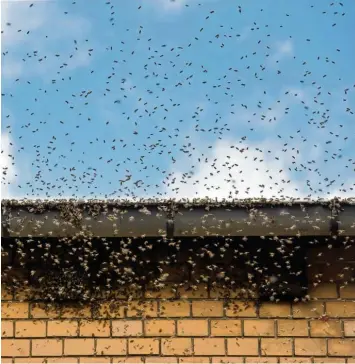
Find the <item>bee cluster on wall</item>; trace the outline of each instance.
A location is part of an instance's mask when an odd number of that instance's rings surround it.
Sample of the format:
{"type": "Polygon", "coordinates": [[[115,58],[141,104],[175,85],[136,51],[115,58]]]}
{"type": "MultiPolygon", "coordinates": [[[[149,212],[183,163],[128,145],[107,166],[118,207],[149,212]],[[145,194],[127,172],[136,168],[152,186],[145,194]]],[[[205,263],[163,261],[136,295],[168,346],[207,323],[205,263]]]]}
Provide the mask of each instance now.
{"type": "MultiPolygon", "coordinates": [[[[168,237],[163,231],[161,236],[102,237],[94,235],[87,227],[89,221],[105,217],[112,222],[127,211],[127,206],[132,206],[132,202],[97,201],[80,203],[76,201],[22,201],[8,200],[2,202],[3,224],[11,233],[11,237],[4,236],[2,246],[2,282],[9,290],[25,292],[27,299],[55,302],[73,301],[94,303],[98,300],[105,300],[147,288],[158,291],[168,286],[176,293],[181,286],[193,290],[202,285],[211,288],[222,287],[239,293],[241,298],[249,299],[262,298],[273,301],[291,299],[296,301],[310,299],[307,294],[308,280],[306,272],[313,264],[307,257],[307,250],[313,247],[326,246],[328,250],[341,246],[346,255],[346,249],[354,246],[354,239],[348,236],[311,237],[298,234],[288,237],[279,237],[275,235],[253,237],[212,235],[181,237],[168,237]],[[50,231],[46,236],[29,235],[24,237],[20,234],[26,223],[25,219],[17,219],[16,230],[11,230],[11,223],[19,208],[31,214],[35,220],[39,213],[43,219],[49,218],[48,212],[56,209],[61,220],[66,222],[65,226],[77,227],[77,233],[56,238],[50,231]]],[[[179,213],[179,209],[191,209],[203,206],[206,212],[215,207],[228,209],[238,206],[252,211],[256,204],[244,200],[234,203],[199,200],[177,204],[172,201],[159,202],[159,211],[169,216],[179,213]]],[[[133,207],[145,216],[151,214],[152,203],[136,202],[133,207]]],[[[316,273],[310,280],[315,284],[322,283],[322,274],[316,273]]],[[[127,219],[135,223],[133,215],[127,219]]]]}

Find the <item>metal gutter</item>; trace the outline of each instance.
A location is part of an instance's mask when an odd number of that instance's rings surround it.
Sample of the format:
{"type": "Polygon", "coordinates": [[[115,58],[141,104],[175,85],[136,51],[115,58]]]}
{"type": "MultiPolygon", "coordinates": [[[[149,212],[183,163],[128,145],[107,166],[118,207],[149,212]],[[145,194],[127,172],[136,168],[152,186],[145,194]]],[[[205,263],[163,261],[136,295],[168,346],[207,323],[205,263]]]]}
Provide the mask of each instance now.
{"type": "Polygon", "coordinates": [[[355,201],[349,200],[309,201],[247,200],[225,201],[208,201],[204,200],[194,201],[97,201],[29,201],[7,200],[2,202],[2,236],[15,237],[69,237],[84,232],[94,236],[107,237],[162,237],[237,236],[327,236],[334,235],[355,236],[355,201]],[[69,203],[82,211],[80,218],[72,222],[61,215],[62,207],[69,203]],[[101,211],[97,216],[93,216],[89,211],[93,207],[101,211]],[[42,213],[35,211],[38,206],[44,206],[42,213]]]}

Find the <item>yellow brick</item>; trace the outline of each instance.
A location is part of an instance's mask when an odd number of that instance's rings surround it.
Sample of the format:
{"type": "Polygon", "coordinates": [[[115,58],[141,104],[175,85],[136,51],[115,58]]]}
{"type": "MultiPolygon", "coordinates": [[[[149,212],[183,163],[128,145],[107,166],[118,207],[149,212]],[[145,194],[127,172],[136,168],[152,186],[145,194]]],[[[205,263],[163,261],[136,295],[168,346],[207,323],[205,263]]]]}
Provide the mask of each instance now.
{"type": "Polygon", "coordinates": [[[171,299],[176,298],[176,289],[171,287],[172,286],[168,286],[161,289],[160,290],[148,289],[145,293],[145,297],[148,298],[152,299],[152,298],[171,299]]]}
{"type": "Polygon", "coordinates": [[[32,356],[58,356],[62,355],[62,340],[60,339],[32,339],[32,356]]]}
{"type": "MultiPolygon", "coordinates": [[[[200,363],[210,363],[209,358],[210,357],[201,357],[195,356],[193,357],[180,357],[179,360],[179,364],[200,363]]],[[[163,357],[162,359],[164,359],[163,357]]]]}
{"type": "Polygon", "coordinates": [[[144,338],[140,338],[138,339],[128,339],[128,352],[131,356],[131,354],[136,355],[152,355],[159,354],[159,340],[157,339],[144,338]]]}
{"type": "Polygon", "coordinates": [[[166,301],[160,303],[160,316],[163,317],[186,317],[190,316],[190,303],[185,301],[166,301]]]}
{"type": "Polygon", "coordinates": [[[114,338],[100,338],[96,340],[96,351],[97,355],[126,355],[127,353],[127,343],[126,339],[114,338]]]}
{"type": "Polygon", "coordinates": [[[136,320],[115,320],[113,321],[112,322],[112,336],[122,336],[126,337],[133,336],[142,336],[143,334],[143,325],[142,321],[136,320]]]}
{"type": "Polygon", "coordinates": [[[315,320],[310,322],[310,332],[312,337],[338,337],[342,336],[341,323],[338,321],[333,320],[325,321],[319,320],[315,320]]]}
{"type": "Polygon", "coordinates": [[[208,298],[208,287],[205,285],[199,285],[196,290],[188,289],[188,290],[184,287],[179,287],[177,291],[177,295],[182,299],[204,298],[208,298]]]}
{"type": "Polygon", "coordinates": [[[309,302],[303,302],[297,303],[293,305],[293,317],[296,318],[310,318],[319,317],[323,315],[324,311],[324,304],[320,302],[311,301],[309,302]]]}
{"type": "Polygon", "coordinates": [[[338,297],[337,288],[335,283],[323,283],[315,286],[313,284],[309,286],[308,294],[313,298],[336,298],[338,297]]]}
{"type": "Polygon", "coordinates": [[[337,358],[318,357],[317,357],[316,356],[313,360],[314,363],[345,363],[345,359],[337,358]]]}
{"type": "Polygon", "coordinates": [[[271,364],[277,363],[277,359],[279,358],[273,357],[246,357],[245,359],[245,363],[273,363],[271,364]]]}
{"type": "Polygon", "coordinates": [[[110,357],[105,357],[99,356],[101,357],[80,357],[79,359],[79,363],[86,363],[84,364],[94,363],[101,364],[106,363],[110,363],[111,361],[110,357]]]}
{"type": "Polygon", "coordinates": [[[24,339],[2,339],[1,342],[1,351],[2,357],[26,357],[30,355],[30,340],[24,339]]]}
{"type": "Polygon", "coordinates": [[[8,300],[12,300],[13,298],[13,294],[12,294],[10,289],[3,284],[1,286],[1,300],[3,301],[8,300]]]}
{"type": "Polygon", "coordinates": [[[56,364],[54,363],[63,364],[74,364],[78,363],[79,358],[67,357],[37,357],[35,358],[21,358],[22,360],[15,358],[15,363],[41,363],[56,364]]]}
{"type": "Polygon", "coordinates": [[[211,336],[241,336],[242,332],[241,327],[241,320],[225,319],[227,320],[211,320],[211,336]]]}
{"type": "Polygon", "coordinates": [[[145,324],[145,332],[146,336],[171,336],[175,334],[175,321],[171,320],[146,320],[144,324],[145,324]]]}
{"type": "Polygon", "coordinates": [[[13,321],[3,320],[1,322],[1,333],[2,333],[1,337],[13,337],[14,335],[14,323],[13,321]]]}
{"type": "Polygon", "coordinates": [[[287,356],[292,355],[292,339],[290,338],[262,338],[261,341],[261,354],[267,356],[283,355],[287,356]]]}
{"type": "Polygon", "coordinates": [[[80,356],[87,355],[93,355],[94,353],[94,339],[92,338],[74,338],[72,339],[65,339],[64,342],[64,355],[82,355],[80,356]]]}
{"type": "Polygon", "coordinates": [[[263,303],[260,307],[259,315],[263,318],[289,317],[291,314],[291,307],[289,303],[278,303],[266,302],[268,303],[263,303]]]}
{"type": "Polygon", "coordinates": [[[21,318],[28,318],[29,316],[29,307],[28,303],[24,302],[2,302],[1,305],[1,310],[2,318],[4,319],[8,318],[12,319],[12,318],[16,319],[21,318]]]}
{"type": "Polygon", "coordinates": [[[355,339],[328,339],[328,355],[331,356],[355,356],[355,339]]]}
{"type": "Polygon", "coordinates": [[[296,357],[298,358],[290,357],[280,357],[280,363],[312,363],[312,358],[310,357],[296,357]]]}
{"type": "Polygon", "coordinates": [[[15,336],[18,337],[45,337],[46,335],[46,323],[45,321],[35,320],[26,320],[26,321],[19,320],[15,322],[15,336]]]}
{"type": "Polygon", "coordinates": [[[20,363],[24,363],[28,364],[32,363],[36,364],[41,363],[47,363],[47,358],[45,357],[38,357],[34,358],[15,358],[15,364],[20,363]]]}
{"type": "Polygon", "coordinates": [[[144,358],[142,357],[138,357],[131,356],[127,357],[113,357],[113,363],[129,363],[133,364],[142,363],[144,362],[144,358]]]}
{"type": "Polygon", "coordinates": [[[61,318],[84,318],[89,319],[92,317],[92,313],[91,308],[89,305],[80,305],[76,306],[63,306],[61,318]]]}
{"type": "Polygon", "coordinates": [[[231,356],[225,356],[221,357],[212,357],[212,364],[218,363],[225,364],[229,364],[244,363],[244,359],[243,357],[231,356]]]}
{"type": "Polygon", "coordinates": [[[50,364],[58,363],[59,364],[69,364],[78,363],[78,358],[64,357],[51,357],[47,359],[47,363],[50,364]]]}
{"type": "Polygon", "coordinates": [[[84,320],[80,321],[79,331],[79,335],[81,336],[88,337],[103,337],[110,336],[110,321],[106,320],[84,320]]]}
{"type": "Polygon", "coordinates": [[[34,294],[30,287],[22,287],[24,288],[15,289],[14,292],[14,300],[23,302],[26,301],[30,301],[33,299],[40,299],[40,294],[34,294]]]}
{"type": "Polygon", "coordinates": [[[162,355],[168,356],[172,356],[179,355],[188,356],[192,355],[192,340],[189,338],[170,338],[168,339],[162,339],[161,341],[162,355]]]}
{"type": "MultiPolygon", "coordinates": [[[[153,364],[157,363],[156,364],[160,363],[164,364],[169,363],[178,363],[178,357],[146,357],[145,359],[145,363],[148,364],[150,363],[153,364]]],[[[182,363],[181,358],[180,358],[179,362],[182,363]]]]}
{"type": "Polygon", "coordinates": [[[227,354],[230,355],[237,355],[235,356],[244,355],[253,355],[257,356],[258,354],[258,339],[256,338],[228,338],[227,341],[227,354]]]}
{"type": "Polygon", "coordinates": [[[51,337],[52,336],[77,336],[78,334],[78,322],[74,320],[49,320],[47,326],[47,336],[51,337]]]}
{"type": "Polygon", "coordinates": [[[246,302],[235,300],[234,300],[227,303],[225,311],[226,316],[231,317],[255,317],[257,316],[255,304],[252,302],[246,302]]]}
{"type": "Polygon", "coordinates": [[[194,351],[195,355],[221,355],[225,354],[225,340],[222,338],[195,338],[194,341],[194,351]]]}
{"type": "MultiPolygon", "coordinates": [[[[12,358],[3,358],[2,356],[1,361],[1,363],[4,364],[11,364],[13,363],[12,358]]],[[[16,359],[19,360],[19,359],[20,358],[16,359]]]]}
{"type": "Polygon", "coordinates": [[[177,325],[178,335],[181,336],[207,336],[208,334],[208,321],[206,320],[197,319],[191,320],[192,319],[188,319],[184,320],[178,320],[177,325]]]}
{"type": "Polygon", "coordinates": [[[301,320],[283,319],[285,320],[279,319],[277,324],[278,326],[278,336],[288,336],[292,337],[303,336],[308,336],[308,325],[306,320],[301,320]]]}
{"type": "Polygon", "coordinates": [[[28,364],[35,363],[33,364],[43,363],[47,363],[47,358],[45,357],[38,357],[34,358],[15,358],[14,364],[20,363],[24,363],[28,364]]]}
{"type": "Polygon", "coordinates": [[[351,320],[353,321],[344,321],[344,330],[345,336],[350,337],[355,337],[355,320],[351,320]]]}
{"type": "Polygon", "coordinates": [[[347,298],[354,299],[355,301],[355,283],[353,283],[345,286],[341,286],[340,289],[340,297],[343,298],[347,298]]]}
{"type": "Polygon", "coordinates": [[[355,302],[327,302],[326,305],[326,314],[331,317],[354,317],[355,315],[355,302]]]}
{"type": "Polygon", "coordinates": [[[94,312],[94,318],[101,318],[105,319],[112,318],[120,318],[124,317],[125,306],[122,302],[118,301],[119,302],[106,302],[102,303],[97,311],[98,312],[94,312]]]}
{"type": "Polygon", "coordinates": [[[146,318],[153,317],[157,317],[157,301],[151,300],[153,301],[134,301],[128,302],[127,315],[129,317],[148,317],[146,318]]]}
{"type": "Polygon", "coordinates": [[[53,307],[51,308],[46,305],[42,303],[33,303],[35,304],[31,304],[31,317],[34,318],[59,318],[61,313],[60,309],[57,307],[53,307]]]}
{"type": "Polygon", "coordinates": [[[326,341],[326,339],[306,338],[295,338],[295,355],[297,355],[301,356],[306,355],[323,356],[327,354],[326,341]]]}
{"type": "Polygon", "coordinates": [[[223,316],[223,302],[221,301],[193,301],[192,304],[192,312],[193,316],[198,317],[219,317],[223,316]]]}
{"type": "Polygon", "coordinates": [[[275,321],[273,320],[244,320],[244,335],[247,336],[274,336],[275,332],[275,321]]]}

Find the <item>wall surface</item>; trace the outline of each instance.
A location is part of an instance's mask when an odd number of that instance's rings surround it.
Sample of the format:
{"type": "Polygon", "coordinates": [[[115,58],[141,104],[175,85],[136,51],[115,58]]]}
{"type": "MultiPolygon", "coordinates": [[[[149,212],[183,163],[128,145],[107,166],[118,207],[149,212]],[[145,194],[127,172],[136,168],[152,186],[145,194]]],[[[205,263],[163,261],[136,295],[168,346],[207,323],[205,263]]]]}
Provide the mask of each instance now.
{"type": "MultiPolygon", "coordinates": [[[[2,302],[2,363],[11,363],[13,358],[15,363],[39,363],[43,362],[64,363],[117,363],[124,362],[195,363],[308,362],[320,363],[324,362],[355,363],[355,284],[342,289],[335,284],[324,284],[311,291],[312,296],[319,299],[308,303],[266,303],[257,308],[251,301],[247,307],[242,301],[223,298],[223,292],[201,289],[195,292],[183,292],[183,298],[174,299],[169,291],[160,293],[158,299],[154,292],[145,292],[144,299],[120,302],[112,309],[104,301],[97,312],[87,307],[80,308],[63,307],[45,312],[40,304],[11,300],[2,302]]],[[[3,299],[12,299],[7,295],[3,299]]]]}
{"type": "Polygon", "coordinates": [[[312,262],[309,272],[311,301],[306,303],[265,303],[259,306],[252,302],[247,305],[239,299],[233,297],[233,293],[199,287],[197,291],[178,290],[175,294],[169,288],[159,293],[145,290],[131,300],[123,300],[112,303],[104,302],[95,310],[89,307],[75,308],[66,305],[46,312],[41,304],[33,302],[21,302],[21,296],[12,296],[3,291],[2,312],[2,363],[151,363],[301,363],[355,363],[355,315],[354,250],[314,250],[309,258],[312,262]],[[328,283],[316,284],[320,277],[328,283]]]}

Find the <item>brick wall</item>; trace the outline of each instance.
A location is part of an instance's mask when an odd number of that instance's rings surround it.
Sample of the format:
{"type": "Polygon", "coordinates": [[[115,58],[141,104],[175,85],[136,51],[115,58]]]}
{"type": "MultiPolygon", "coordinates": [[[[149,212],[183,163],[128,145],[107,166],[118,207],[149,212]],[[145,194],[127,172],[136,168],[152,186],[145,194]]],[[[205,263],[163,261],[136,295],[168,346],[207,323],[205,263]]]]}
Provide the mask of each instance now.
{"type": "Polygon", "coordinates": [[[140,362],[179,363],[276,362],[328,362],[355,363],[355,283],[342,288],[337,283],[326,283],[311,289],[312,301],[307,303],[265,303],[258,307],[254,302],[245,303],[232,297],[225,299],[223,290],[206,290],[202,287],[195,292],[187,291],[178,292],[183,294],[178,299],[168,290],[158,293],[146,291],[143,297],[128,301],[117,302],[113,308],[105,301],[95,311],[88,306],[79,308],[64,306],[46,311],[40,303],[21,302],[3,292],[2,313],[2,363],[31,363],[49,362],[66,363],[109,363],[140,362]]]}
{"type": "Polygon", "coordinates": [[[355,363],[355,245],[348,249],[341,246],[328,249],[330,245],[310,250],[307,258],[309,265],[308,273],[310,302],[293,303],[264,303],[260,305],[250,301],[246,304],[237,297],[237,293],[200,286],[197,291],[186,291],[182,288],[173,291],[167,288],[160,292],[143,290],[126,299],[112,303],[103,302],[97,307],[84,306],[79,308],[67,305],[45,310],[42,303],[21,301],[21,293],[14,296],[2,291],[2,363],[126,363],[262,363],[288,362],[297,363],[355,363]]]}

